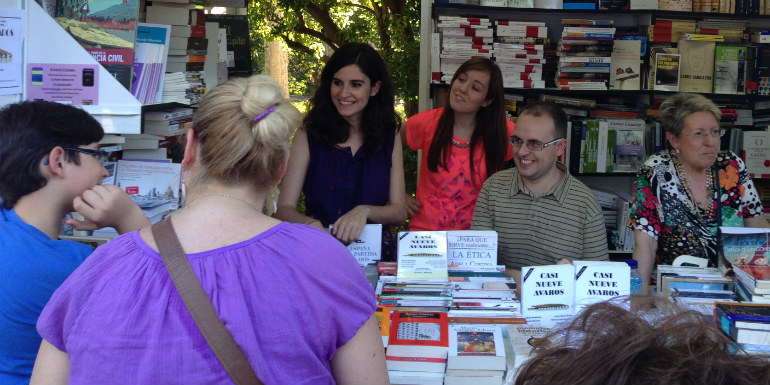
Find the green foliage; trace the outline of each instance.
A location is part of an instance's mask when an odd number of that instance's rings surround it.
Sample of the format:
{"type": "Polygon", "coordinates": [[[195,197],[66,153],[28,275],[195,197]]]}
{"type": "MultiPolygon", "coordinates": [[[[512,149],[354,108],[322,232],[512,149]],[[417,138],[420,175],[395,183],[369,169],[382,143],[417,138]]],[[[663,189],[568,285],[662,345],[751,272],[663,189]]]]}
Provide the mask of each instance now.
{"type": "MultiPolygon", "coordinates": [[[[248,11],[252,33],[252,41],[269,41],[282,40],[289,50],[289,66],[290,90],[291,94],[310,95],[315,91],[316,80],[325,61],[336,48],[349,42],[368,42],[374,44],[382,53],[395,84],[397,96],[409,106],[413,105],[417,97],[419,58],[419,1],[407,0],[356,0],[344,2],[329,0],[269,0],[250,1],[248,11]]],[[[254,63],[264,63],[264,58],[256,57],[254,63]]]]}

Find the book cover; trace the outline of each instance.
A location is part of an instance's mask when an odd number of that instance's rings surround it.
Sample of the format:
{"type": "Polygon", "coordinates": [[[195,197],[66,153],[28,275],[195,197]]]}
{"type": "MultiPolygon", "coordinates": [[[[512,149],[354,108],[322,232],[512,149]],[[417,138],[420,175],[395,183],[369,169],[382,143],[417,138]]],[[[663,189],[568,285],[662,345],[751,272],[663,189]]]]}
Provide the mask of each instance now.
{"type": "Polygon", "coordinates": [[[490,267],[497,266],[497,247],[498,235],[496,231],[462,230],[446,232],[447,241],[448,271],[461,270],[474,270],[480,267],[490,267]]]}
{"type": "Polygon", "coordinates": [[[623,90],[640,90],[640,60],[641,40],[616,40],[614,44],[611,59],[610,77],[609,88],[623,90]]]}
{"type": "MultiPolygon", "coordinates": [[[[574,261],[575,271],[575,306],[577,311],[591,304],[608,300],[615,297],[630,295],[630,267],[624,262],[614,262],[574,261]]],[[[624,302],[625,306],[630,303],[624,302]]]]}
{"type": "Polygon", "coordinates": [[[527,266],[522,268],[521,311],[526,318],[538,319],[545,323],[570,319],[573,313],[572,309],[574,301],[575,289],[575,270],[573,265],[569,264],[561,265],[527,266]]]}
{"type": "Polygon", "coordinates": [[[502,333],[499,327],[494,325],[459,325],[451,324],[449,328],[449,350],[447,364],[447,369],[506,370],[506,359],[502,333]]]}
{"type": "Polygon", "coordinates": [[[690,40],[679,40],[678,45],[679,52],[681,56],[680,81],[680,91],[685,92],[712,93],[713,85],[715,42],[690,40]]]}
{"type": "Polygon", "coordinates": [[[145,213],[149,218],[166,211],[175,210],[178,206],[181,175],[181,165],[177,163],[147,161],[119,160],[116,168],[115,185],[124,190],[145,213]]]}
{"type": "Polygon", "coordinates": [[[746,46],[733,46],[717,45],[715,49],[714,78],[714,93],[731,94],[744,94],[744,69],[746,57],[746,46]]]}
{"type": "Polygon", "coordinates": [[[766,131],[743,131],[742,146],[740,152],[749,173],[755,178],[770,178],[770,132],[766,131]]]}
{"type": "Polygon", "coordinates": [[[675,53],[667,53],[657,52],[654,57],[654,74],[654,90],[669,91],[679,91],[680,54],[675,53]]]}
{"type": "Polygon", "coordinates": [[[515,364],[514,370],[518,368],[529,359],[533,348],[544,340],[543,339],[552,330],[548,327],[539,325],[508,325],[508,332],[510,337],[513,350],[515,356],[514,360],[515,364]]]}
{"type": "MultiPolygon", "coordinates": [[[[621,128],[615,127],[616,136],[615,137],[615,166],[614,170],[620,172],[636,172],[646,159],[645,155],[644,140],[644,122],[642,121],[642,125],[638,128],[621,128]]],[[[637,119],[631,119],[636,121],[637,119]]]]}
{"type": "Polygon", "coordinates": [[[251,50],[248,16],[246,15],[208,14],[204,16],[206,22],[217,22],[220,28],[226,29],[227,47],[227,65],[229,77],[244,77],[252,75],[251,50]]]}
{"type": "Polygon", "coordinates": [[[386,356],[388,370],[399,370],[437,372],[445,372],[449,344],[447,312],[398,311],[394,311],[391,318],[391,327],[386,356]]]}
{"type": "Polygon", "coordinates": [[[767,265],[770,257],[770,229],[760,228],[736,227],[720,227],[725,260],[719,260],[719,268],[724,269],[728,268],[734,265],[767,265]]]}
{"type": "Polygon", "coordinates": [[[162,89],[165,76],[166,62],[169,47],[170,29],[169,25],[138,23],[134,64],[134,80],[131,89],[134,96],[143,104],[152,103],[160,103],[162,99],[162,89]]]}
{"type": "Polygon", "coordinates": [[[106,69],[127,89],[131,91],[134,61],[134,53],[137,29],[138,6],[139,0],[92,0],[88,1],[68,0],[57,0],[55,20],[71,35],[106,69]]]}
{"type": "Polygon", "coordinates": [[[390,327],[391,313],[391,307],[386,307],[378,306],[376,309],[374,314],[378,322],[384,347],[387,347],[388,342],[389,338],[390,327]]]}
{"type": "Polygon", "coordinates": [[[675,11],[681,11],[692,12],[692,0],[658,0],[658,10],[675,11]]]}
{"type": "Polygon", "coordinates": [[[382,224],[366,224],[364,227],[358,240],[354,241],[347,245],[347,247],[362,267],[370,264],[375,263],[381,259],[382,231],[382,224]]]}
{"type": "Polygon", "coordinates": [[[397,275],[400,280],[411,279],[447,279],[448,275],[447,268],[447,237],[445,231],[414,231],[410,232],[399,232],[398,237],[398,260],[397,275]]]}

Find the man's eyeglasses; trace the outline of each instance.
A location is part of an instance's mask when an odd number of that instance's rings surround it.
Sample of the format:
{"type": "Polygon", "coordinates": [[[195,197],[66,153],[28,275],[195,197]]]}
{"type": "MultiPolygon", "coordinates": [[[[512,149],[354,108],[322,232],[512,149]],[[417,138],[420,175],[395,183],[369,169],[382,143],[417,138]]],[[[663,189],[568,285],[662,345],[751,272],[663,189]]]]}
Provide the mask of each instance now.
{"type": "Polygon", "coordinates": [[[73,151],[90,155],[93,155],[102,165],[108,160],[108,153],[104,151],[100,150],[95,150],[83,148],[75,147],[65,147],[62,149],[69,151],[73,151]]]}
{"type": "Polygon", "coordinates": [[[723,136],[726,132],[726,130],[724,129],[716,129],[708,132],[700,131],[695,132],[693,133],[687,134],[685,135],[694,138],[692,139],[700,140],[704,140],[707,135],[709,135],[713,138],[719,138],[723,136]]]}
{"type": "MultiPolygon", "coordinates": [[[[537,141],[526,141],[526,147],[531,151],[538,152],[551,145],[558,142],[564,138],[558,138],[551,141],[545,143],[541,143],[537,141]]],[[[519,138],[514,136],[509,138],[510,142],[514,148],[519,148],[524,142],[519,138]]]]}

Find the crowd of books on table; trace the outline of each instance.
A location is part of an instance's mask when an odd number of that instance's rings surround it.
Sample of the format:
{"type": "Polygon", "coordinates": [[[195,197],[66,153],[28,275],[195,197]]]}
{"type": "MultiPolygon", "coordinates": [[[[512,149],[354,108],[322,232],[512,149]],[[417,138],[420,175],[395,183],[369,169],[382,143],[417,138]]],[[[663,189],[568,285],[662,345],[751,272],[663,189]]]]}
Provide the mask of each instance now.
{"type": "MultiPolygon", "coordinates": [[[[497,264],[497,234],[493,231],[427,231],[403,232],[398,234],[398,262],[378,262],[381,227],[368,224],[360,241],[347,246],[362,266],[377,266],[377,271],[364,268],[372,278],[378,300],[377,316],[380,324],[391,384],[495,384],[510,383],[521,365],[530,356],[533,344],[548,333],[554,325],[570,321],[581,309],[593,303],[609,300],[628,308],[630,302],[618,300],[632,293],[634,263],[575,261],[571,264],[523,267],[519,298],[515,281],[505,277],[505,267],[497,264]]],[[[770,256],[770,232],[762,229],[724,228],[725,259],[734,262],[735,278],[723,275],[721,269],[660,265],[657,272],[658,292],[684,307],[700,311],[713,318],[716,325],[749,352],[770,353],[770,266],[754,264],[770,256]]]]}

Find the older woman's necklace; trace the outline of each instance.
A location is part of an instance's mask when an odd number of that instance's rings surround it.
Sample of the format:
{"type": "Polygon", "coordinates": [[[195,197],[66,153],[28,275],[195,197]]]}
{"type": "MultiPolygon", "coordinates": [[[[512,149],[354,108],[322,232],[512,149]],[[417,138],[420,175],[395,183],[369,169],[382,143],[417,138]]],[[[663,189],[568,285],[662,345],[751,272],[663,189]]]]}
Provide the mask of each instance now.
{"type": "Polygon", "coordinates": [[[714,213],[714,205],[713,201],[714,195],[713,173],[711,167],[707,168],[705,181],[706,187],[706,198],[702,201],[697,201],[689,184],[687,178],[683,165],[675,155],[673,157],[675,168],[681,183],[694,207],[697,214],[702,217],[711,217],[714,213]],[[706,206],[705,210],[702,206],[706,206]]]}

